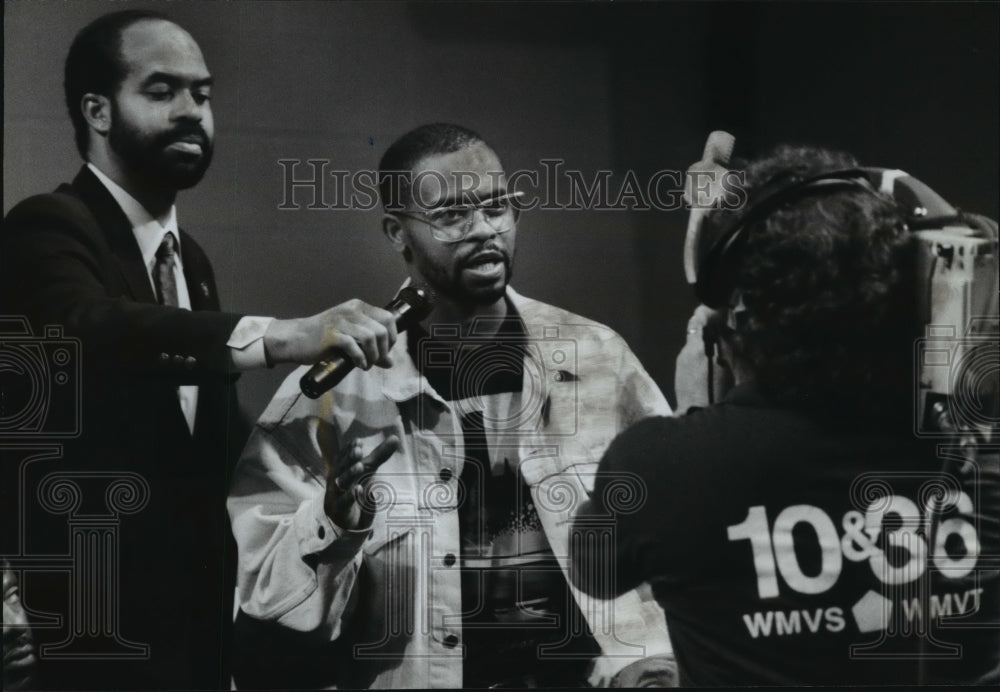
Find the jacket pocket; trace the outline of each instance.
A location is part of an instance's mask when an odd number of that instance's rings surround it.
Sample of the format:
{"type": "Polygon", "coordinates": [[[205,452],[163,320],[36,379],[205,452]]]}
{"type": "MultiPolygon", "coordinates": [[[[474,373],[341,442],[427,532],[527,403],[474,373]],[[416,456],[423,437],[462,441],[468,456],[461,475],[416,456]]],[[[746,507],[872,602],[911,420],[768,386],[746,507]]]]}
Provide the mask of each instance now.
{"type": "Polygon", "coordinates": [[[388,520],[388,522],[381,513],[376,517],[371,535],[361,548],[366,555],[375,555],[391,544],[404,538],[414,531],[412,524],[406,524],[396,521],[388,520]]]}

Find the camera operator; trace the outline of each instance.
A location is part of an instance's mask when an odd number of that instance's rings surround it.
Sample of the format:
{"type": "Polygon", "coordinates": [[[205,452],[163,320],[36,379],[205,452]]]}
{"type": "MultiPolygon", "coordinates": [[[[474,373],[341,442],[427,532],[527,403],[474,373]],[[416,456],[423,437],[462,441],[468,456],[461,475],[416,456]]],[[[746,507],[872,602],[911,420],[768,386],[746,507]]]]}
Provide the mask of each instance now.
{"type": "Polygon", "coordinates": [[[620,474],[639,474],[650,499],[635,513],[613,514],[612,580],[593,579],[594,550],[574,553],[575,579],[584,590],[605,597],[647,581],[666,614],[682,685],[811,685],[816,684],[997,683],[1000,646],[997,574],[988,557],[998,553],[998,475],[996,446],[981,445],[975,463],[943,473],[949,452],[913,434],[913,345],[921,330],[914,289],[914,243],[902,205],[857,175],[819,181],[815,178],[858,166],[851,156],[817,149],[782,147],[746,167],[747,208],[711,214],[706,221],[720,239],[698,264],[699,297],[719,309],[698,308],[688,325],[688,342],[678,360],[678,397],[690,398],[693,380],[705,381],[704,373],[690,370],[716,344],[715,364],[727,364],[736,384],[720,404],[691,409],[686,416],[641,421],[616,439],[603,457],[591,502],[576,515],[581,530],[597,516],[608,516],[607,488],[620,474]]]}

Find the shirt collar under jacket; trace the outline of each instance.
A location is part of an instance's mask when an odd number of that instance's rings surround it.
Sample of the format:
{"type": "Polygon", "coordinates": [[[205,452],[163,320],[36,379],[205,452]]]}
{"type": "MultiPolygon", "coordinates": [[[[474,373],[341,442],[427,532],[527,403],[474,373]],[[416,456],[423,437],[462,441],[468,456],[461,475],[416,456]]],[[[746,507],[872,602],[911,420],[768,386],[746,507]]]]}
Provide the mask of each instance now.
{"type": "Polygon", "coordinates": [[[178,269],[182,269],[180,239],[177,222],[176,205],[171,205],[168,211],[158,218],[154,218],[143,205],[89,161],[86,165],[99,179],[120,206],[132,227],[133,233],[140,249],[144,264],[150,272],[154,266],[156,253],[167,232],[173,232],[176,243],[176,260],[178,269]]]}
{"type": "MultiPolygon", "coordinates": [[[[390,351],[392,367],[376,370],[382,379],[382,390],[386,397],[398,403],[414,398],[423,393],[442,404],[446,403],[418,370],[408,349],[408,339],[398,338],[390,351]]],[[[544,363],[553,361],[544,357],[544,339],[549,336],[544,329],[553,321],[546,315],[539,314],[540,303],[526,299],[508,285],[506,289],[506,296],[521,318],[527,338],[535,342],[542,342],[540,348],[527,349],[525,357],[535,361],[534,367],[524,367],[524,391],[539,391],[545,384],[535,380],[545,371],[544,363]]],[[[565,372],[559,371],[568,382],[576,379],[576,373],[568,371],[576,365],[568,363],[565,372]]],[[[409,279],[400,288],[410,284],[409,279]]]]}

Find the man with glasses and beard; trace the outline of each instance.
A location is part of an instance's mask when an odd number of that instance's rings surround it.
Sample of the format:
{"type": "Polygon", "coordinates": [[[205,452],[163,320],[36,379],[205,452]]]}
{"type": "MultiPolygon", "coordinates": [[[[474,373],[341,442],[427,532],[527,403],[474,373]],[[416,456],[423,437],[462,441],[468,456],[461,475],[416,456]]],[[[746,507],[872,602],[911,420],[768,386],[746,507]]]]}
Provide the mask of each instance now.
{"type": "MultiPolygon", "coordinates": [[[[118,545],[110,547],[108,573],[76,573],[75,580],[102,586],[101,632],[36,631],[57,642],[62,658],[45,663],[54,687],[113,689],[229,689],[226,657],[232,610],[232,540],[223,510],[232,460],[246,441],[233,387],[237,372],[280,362],[313,363],[334,343],[359,366],[383,365],[384,343],[396,333],[390,312],[353,301],[308,318],[284,320],[221,313],[211,263],[193,238],[179,229],[175,201],[178,191],[197,185],[212,160],[214,126],[210,101],[213,81],[197,44],[186,30],[157,13],[129,10],[102,16],[78,33],[65,64],[65,94],[79,152],[86,162],[74,181],[51,194],[32,197],[10,211],[0,235],[0,290],[4,313],[26,316],[38,336],[46,325],[59,325],[63,336],[80,339],[82,401],[51,401],[52,406],[78,406],[78,411],[50,411],[50,416],[82,414],[80,438],[68,442],[56,469],[81,487],[98,477],[127,478],[132,496],[100,488],[83,498],[79,514],[119,512],[118,545]]],[[[68,597],[66,582],[48,583],[44,574],[26,574],[31,610],[65,614],[84,605],[68,597]]],[[[33,538],[66,536],[66,520],[31,505],[21,509],[36,522],[26,528],[33,538]]],[[[52,544],[47,552],[65,553],[67,546],[52,544]]],[[[4,484],[14,498],[16,481],[4,484]]],[[[36,498],[31,486],[21,496],[36,498]]]]}
{"type": "Polygon", "coordinates": [[[334,389],[314,401],[300,394],[300,371],[285,382],[256,426],[235,474],[229,509],[239,550],[238,596],[242,610],[262,634],[256,642],[237,642],[236,658],[247,661],[246,682],[255,687],[330,686],[349,688],[450,687],[567,687],[670,679],[672,660],[661,613],[634,590],[608,602],[588,598],[567,583],[568,520],[593,486],[595,464],[609,441],[632,421],[670,411],[662,395],[619,335],[602,325],[516,293],[510,286],[517,232],[517,193],[509,189],[498,155],[478,134],[458,125],[434,124],[416,128],[391,145],[379,163],[384,235],[403,259],[410,280],[435,292],[434,308],[422,323],[405,331],[392,346],[390,369],[350,373],[334,389]]]}

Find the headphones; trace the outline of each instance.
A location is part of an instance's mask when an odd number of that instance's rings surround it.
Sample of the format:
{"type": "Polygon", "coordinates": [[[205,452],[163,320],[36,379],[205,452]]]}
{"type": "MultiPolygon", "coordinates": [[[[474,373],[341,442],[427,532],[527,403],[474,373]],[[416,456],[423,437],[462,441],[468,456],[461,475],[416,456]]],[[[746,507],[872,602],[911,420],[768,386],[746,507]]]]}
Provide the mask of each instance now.
{"type": "Polygon", "coordinates": [[[773,189],[760,196],[732,222],[715,229],[704,223],[687,240],[696,262],[695,292],[700,302],[714,309],[730,308],[744,248],[750,229],[783,207],[806,198],[841,192],[861,191],[883,199],[889,197],[906,209],[906,222],[909,230],[958,226],[979,230],[976,218],[964,216],[926,185],[900,170],[873,168],[851,168],[827,172],[784,186],[774,181],[767,186],[773,189]]]}
{"type": "MultiPolygon", "coordinates": [[[[703,333],[706,353],[711,361],[719,335],[738,328],[739,317],[745,310],[736,284],[749,234],[753,228],[781,208],[810,197],[842,192],[862,192],[894,201],[901,207],[906,228],[915,239],[917,285],[913,296],[929,334],[940,332],[942,325],[959,342],[1000,336],[998,313],[998,223],[986,217],[956,210],[930,187],[899,169],[852,168],[832,171],[782,186],[780,180],[772,180],[732,222],[715,226],[692,214],[685,246],[685,268],[699,301],[725,315],[721,320],[707,324],[703,333]]],[[[918,374],[922,410],[931,396],[947,397],[955,393],[952,368],[921,361],[918,374]]],[[[947,340],[929,345],[952,349],[952,343],[947,340]]],[[[926,412],[918,415],[923,421],[926,412]]]]}

